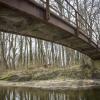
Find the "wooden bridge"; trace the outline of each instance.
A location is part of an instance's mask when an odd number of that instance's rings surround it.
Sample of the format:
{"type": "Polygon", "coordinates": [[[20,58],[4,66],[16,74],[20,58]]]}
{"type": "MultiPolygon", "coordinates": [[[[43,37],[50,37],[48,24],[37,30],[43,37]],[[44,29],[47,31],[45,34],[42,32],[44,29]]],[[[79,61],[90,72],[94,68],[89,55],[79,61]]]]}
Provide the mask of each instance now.
{"type": "Polygon", "coordinates": [[[64,5],[59,2],[55,2],[56,7],[54,6],[50,0],[0,0],[0,31],[22,35],[34,37],[50,41],[66,46],[79,51],[87,55],[93,59],[96,60],[100,59],[100,49],[99,36],[91,27],[88,23],[78,12],[67,0],[63,1],[66,3],[64,5]],[[62,9],[60,10],[56,8],[60,5],[62,9]],[[67,5],[67,7],[64,6],[67,5]],[[68,9],[69,7],[70,9],[70,10],[68,9]],[[64,13],[61,12],[63,11],[64,13]]]}

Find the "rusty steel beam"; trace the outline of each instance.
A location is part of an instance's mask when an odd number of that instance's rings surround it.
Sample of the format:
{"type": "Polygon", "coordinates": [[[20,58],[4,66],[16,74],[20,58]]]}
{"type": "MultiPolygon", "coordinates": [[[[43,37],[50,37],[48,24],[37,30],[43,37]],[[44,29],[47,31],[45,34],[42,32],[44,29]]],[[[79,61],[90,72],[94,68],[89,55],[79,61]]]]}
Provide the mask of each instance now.
{"type": "Polygon", "coordinates": [[[77,37],[79,33],[79,29],[78,20],[78,15],[76,11],[75,10],[76,22],[76,35],[77,37]]]}
{"type": "Polygon", "coordinates": [[[51,1],[47,0],[46,1],[46,20],[48,21],[50,18],[50,11],[49,2],[51,1]]]}
{"type": "MultiPolygon", "coordinates": [[[[45,19],[45,9],[41,6],[39,5],[35,2],[30,2],[32,3],[28,2],[28,0],[20,0],[22,1],[16,0],[0,0],[0,3],[4,4],[9,7],[11,7],[11,8],[19,11],[33,17],[37,18],[39,20],[45,22],[43,23],[47,23],[47,21],[45,19]]],[[[50,21],[49,19],[48,24],[53,25],[56,27],[63,29],[65,31],[69,32],[71,34],[75,34],[75,27],[71,26],[68,22],[66,22],[59,17],[52,13],[51,12],[50,21]]],[[[32,0],[29,0],[30,1],[32,0]]]]}

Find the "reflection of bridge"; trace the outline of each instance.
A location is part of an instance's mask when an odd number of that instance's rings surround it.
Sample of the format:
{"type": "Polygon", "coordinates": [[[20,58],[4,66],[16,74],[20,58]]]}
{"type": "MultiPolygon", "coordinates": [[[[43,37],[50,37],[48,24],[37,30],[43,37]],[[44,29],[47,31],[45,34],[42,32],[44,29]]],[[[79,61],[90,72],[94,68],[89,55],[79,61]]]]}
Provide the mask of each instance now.
{"type": "Polygon", "coordinates": [[[61,5],[59,2],[52,3],[50,0],[0,0],[0,30],[3,31],[11,33],[14,33],[22,35],[30,36],[38,38],[55,42],[69,47],[79,51],[87,55],[93,59],[100,59],[100,50],[98,40],[98,35],[90,26],[79,13],[75,10],[73,6],[72,6],[65,0],[64,4],[61,5]],[[57,8],[60,4],[61,9],[57,9],[57,8]],[[63,5],[68,5],[66,7],[63,5]],[[52,5],[55,4],[55,6],[52,5]]]}

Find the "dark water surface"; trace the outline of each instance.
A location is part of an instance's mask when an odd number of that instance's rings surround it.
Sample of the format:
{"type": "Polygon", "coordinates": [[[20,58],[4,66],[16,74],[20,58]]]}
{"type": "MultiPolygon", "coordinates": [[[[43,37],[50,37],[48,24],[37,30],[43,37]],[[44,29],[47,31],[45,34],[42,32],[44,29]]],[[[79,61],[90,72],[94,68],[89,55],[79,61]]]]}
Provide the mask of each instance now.
{"type": "Polygon", "coordinates": [[[63,91],[57,90],[59,91],[43,90],[38,89],[26,88],[18,88],[4,87],[0,87],[0,100],[100,100],[100,88],[98,89],[81,90],[69,90],[63,91]]]}

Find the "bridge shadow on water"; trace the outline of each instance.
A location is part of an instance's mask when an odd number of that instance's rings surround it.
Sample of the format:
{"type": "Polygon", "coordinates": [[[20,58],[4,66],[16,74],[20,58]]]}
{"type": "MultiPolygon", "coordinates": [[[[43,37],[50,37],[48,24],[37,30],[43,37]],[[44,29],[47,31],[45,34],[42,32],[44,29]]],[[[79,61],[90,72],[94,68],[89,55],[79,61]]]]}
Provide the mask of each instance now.
{"type": "Polygon", "coordinates": [[[99,96],[100,92],[100,89],[96,89],[84,90],[73,90],[59,91],[61,90],[56,91],[50,90],[51,91],[47,90],[34,89],[30,88],[11,88],[7,87],[9,88],[0,87],[0,100],[100,100],[100,94],[99,96]]]}

